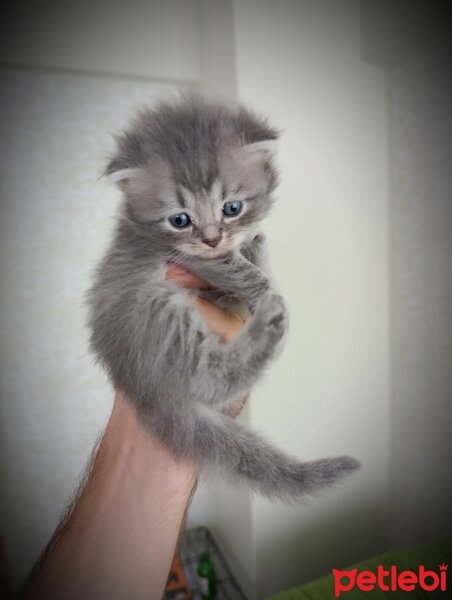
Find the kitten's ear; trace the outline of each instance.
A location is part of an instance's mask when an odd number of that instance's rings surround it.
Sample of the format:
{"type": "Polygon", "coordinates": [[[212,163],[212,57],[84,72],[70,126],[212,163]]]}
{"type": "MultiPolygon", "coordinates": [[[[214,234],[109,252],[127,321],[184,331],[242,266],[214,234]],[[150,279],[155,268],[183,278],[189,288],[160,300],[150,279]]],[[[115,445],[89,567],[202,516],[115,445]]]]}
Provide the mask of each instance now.
{"type": "Polygon", "coordinates": [[[117,185],[121,188],[125,187],[131,182],[137,178],[140,169],[134,168],[124,168],[117,170],[111,171],[107,170],[106,175],[109,181],[117,185]]]}
{"type": "Polygon", "coordinates": [[[174,199],[173,181],[171,175],[171,170],[167,162],[157,157],[145,165],[138,167],[124,167],[124,163],[108,165],[105,174],[108,179],[119,187],[123,193],[123,198],[132,216],[137,220],[145,222],[154,219],[156,207],[160,207],[169,199],[174,199]]]}
{"type": "Polygon", "coordinates": [[[277,141],[274,139],[267,139],[269,140],[264,140],[247,144],[241,147],[242,149],[248,156],[257,160],[267,160],[272,159],[276,155],[277,145],[277,141]]]}

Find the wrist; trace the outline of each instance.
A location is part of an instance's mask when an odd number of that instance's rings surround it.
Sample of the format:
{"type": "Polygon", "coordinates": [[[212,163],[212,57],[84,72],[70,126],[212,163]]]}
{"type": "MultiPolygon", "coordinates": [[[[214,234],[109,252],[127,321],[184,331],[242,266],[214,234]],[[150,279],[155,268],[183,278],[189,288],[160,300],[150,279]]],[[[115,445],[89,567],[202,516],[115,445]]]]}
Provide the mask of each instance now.
{"type": "Polygon", "coordinates": [[[86,478],[71,510],[54,535],[34,577],[29,580],[26,597],[48,599],[108,598],[112,600],[130,597],[136,598],[161,597],[190,498],[196,483],[197,471],[194,465],[187,461],[179,461],[153,436],[140,425],[133,407],[121,393],[117,393],[109,422],[91,462],[86,478]]]}
{"type": "Polygon", "coordinates": [[[138,475],[145,471],[148,475],[152,473],[154,479],[161,479],[164,485],[173,486],[177,484],[190,490],[194,487],[198,474],[196,465],[191,461],[184,459],[178,459],[154,436],[140,424],[135,409],[122,392],[116,391],[112,413],[101,441],[98,452],[102,455],[102,462],[109,461],[126,464],[130,473],[138,475]]]}

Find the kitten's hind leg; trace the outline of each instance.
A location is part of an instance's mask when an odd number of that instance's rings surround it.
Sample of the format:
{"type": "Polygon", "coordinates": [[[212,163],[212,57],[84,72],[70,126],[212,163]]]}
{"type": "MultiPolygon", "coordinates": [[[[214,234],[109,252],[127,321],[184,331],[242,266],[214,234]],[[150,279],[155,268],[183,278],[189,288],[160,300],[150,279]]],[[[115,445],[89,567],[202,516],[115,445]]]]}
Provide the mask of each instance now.
{"type": "Polygon", "coordinates": [[[145,407],[149,402],[148,397],[166,396],[177,397],[184,401],[191,399],[227,410],[239,394],[248,391],[272,356],[285,328],[285,311],[281,298],[273,292],[268,291],[258,303],[255,313],[237,335],[229,342],[224,342],[208,328],[206,323],[192,301],[186,297],[185,293],[165,284],[158,288],[154,283],[152,300],[146,287],[135,296],[136,304],[133,311],[127,311],[125,318],[119,321],[116,345],[112,346],[109,338],[99,337],[108,334],[108,328],[99,323],[99,335],[94,342],[111,347],[112,378],[116,386],[122,389],[145,407]]]}

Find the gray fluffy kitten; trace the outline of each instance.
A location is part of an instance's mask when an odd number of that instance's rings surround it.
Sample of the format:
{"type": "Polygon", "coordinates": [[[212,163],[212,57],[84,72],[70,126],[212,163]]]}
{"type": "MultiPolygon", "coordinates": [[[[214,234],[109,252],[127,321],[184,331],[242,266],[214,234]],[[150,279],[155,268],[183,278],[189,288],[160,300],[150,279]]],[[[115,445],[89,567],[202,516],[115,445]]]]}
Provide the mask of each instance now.
{"type": "Polygon", "coordinates": [[[277,176],[271,157],[278,132],[263,119],[245,108],[214,103],[192,96],[160,104],[153,110],[145,109],[117,140],[117,148],[105,171],[120,187],[125,198],[112,243],[100,266],[88,297],[92,348],[108,373],[114,386],[127,394],[144,426],[179,458],[187,458],[248,482],[254,489],[267,496],[290,500],[305,496],[355,470],[360,464],[347,456],[302,463],[282,453],[225,414],[238,399],[250,390],[274,355],[287,323],[283,299],[272,289],[262,261],[263,239],[258,226],[270,209],[277,176]],[[203,293],[216,303],[252,313],[250,319],[235,338],[227,343],[211,332],[194,305],[195,294],[164,279],[167,262],[179,263],[211,284],[215,291],[203,293]]]}

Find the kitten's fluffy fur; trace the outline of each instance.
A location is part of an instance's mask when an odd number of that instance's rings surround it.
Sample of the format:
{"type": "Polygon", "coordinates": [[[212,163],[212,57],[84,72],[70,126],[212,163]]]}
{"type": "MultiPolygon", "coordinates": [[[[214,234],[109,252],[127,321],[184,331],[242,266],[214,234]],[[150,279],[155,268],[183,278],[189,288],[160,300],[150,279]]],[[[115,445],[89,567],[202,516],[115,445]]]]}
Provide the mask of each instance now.
{"type": "Polygon", "coordinates": [[[271,155],[278,132],[263,119],[245,108],[212,103],[197,97],[184,97],[141,112],[128,130],[117,138],[117,149],[106,170],[121,188],[125,199],[114,237],[89,293],[91,345],[115,387],[124,391],[147,429],[155,435],[178,457],[187,458],[247,481],[252,488],[268,496],[292,501],[331,483],[357,468],[359,462],[346,456],[303,463],[289,457],[224,413],[253,386],[275,353],[287,325],[283,300],[271,287],[262,262],[263,239],[257,227],[270,208],[277,178],[271,155]],[[248,310],[253,314],[239,334],[227,344],[210,331],[194,305],[194,294],[165,279],[165,265],[170,261],[181,264],[210,283],[215,291],[204,293],[219,304],[248,310]],[[236,216],[225,216],[221,209],[228,201],[242,201],[242,211],[236,216]],[[177,229],[168,219],[178,213],[186,213],[192,221],[187,227],[177,229]]]}

